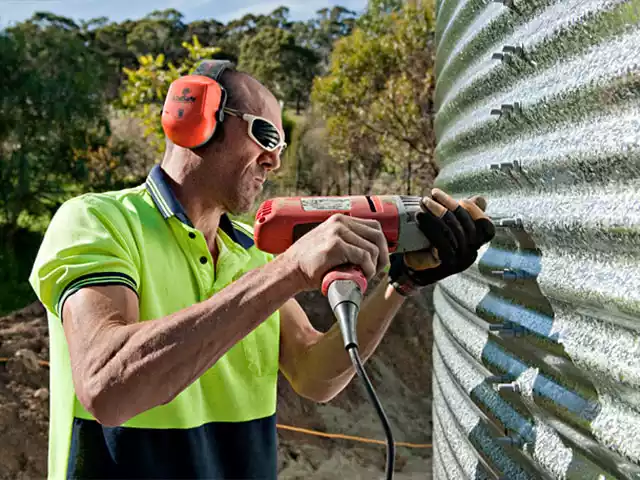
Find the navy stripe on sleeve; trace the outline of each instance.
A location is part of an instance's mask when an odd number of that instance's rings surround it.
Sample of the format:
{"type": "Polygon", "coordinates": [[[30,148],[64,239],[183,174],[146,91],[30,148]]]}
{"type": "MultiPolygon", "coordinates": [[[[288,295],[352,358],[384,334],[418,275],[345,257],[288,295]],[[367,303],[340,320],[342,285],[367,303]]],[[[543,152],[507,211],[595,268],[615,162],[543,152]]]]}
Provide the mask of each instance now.
{"type": "Polygon", "coordinates": [[[118,272],[100,272],[96,273],[92,273],[81,276],[75,279],[67,285],[61,294],[57,307],[58,318],[62,318],[62,310],[65,302],[68,297],[82,288],[93,285],[103,286],[110,285],[123,285],[129,287],[138,295],[137,285],[134,279],[128,275],[118,272]]]}

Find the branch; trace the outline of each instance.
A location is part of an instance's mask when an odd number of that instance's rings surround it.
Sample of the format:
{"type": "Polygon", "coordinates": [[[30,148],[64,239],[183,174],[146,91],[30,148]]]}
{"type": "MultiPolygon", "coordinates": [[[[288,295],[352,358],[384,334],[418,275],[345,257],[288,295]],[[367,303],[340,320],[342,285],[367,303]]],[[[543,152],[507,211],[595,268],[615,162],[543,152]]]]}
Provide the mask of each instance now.
{"type": "Polygon", "coordinates": [[[387,134],[390,135],[397,140],[406,143],[418,153],[425,155],[429,155],[429,152],[420,148],[415,141],[408,137],[400,136],[388,131],[386,132],[378,130],[366,122],[362,121],[362,125],[363,125],[373,132],[379,135],[383,135],[387,134]]]}
{"type": "MultiPolygon", "coordinates": [[[[394,133],[393,131],[388,131],[380,130],[364,120],[362,114],[357,114],[357,121],[373,132],[379,135],[383,135],[388,134],[398,141],[406,143],[415,151],[423,155],[429,155],[429,151],[421,148],[414,139],[394,133]]],[[[351,113],[359,107],[355,102],[342,102],[342,108],[334,110],[334,113],[346,114],[345,116],[349,117],[348,113],[351,113]]],[[[391,109],[395,116],[397,117],[397,115],[393,109],[391,109]]],[[[401,121],[399,122],[403,125],[401,121]]]]}

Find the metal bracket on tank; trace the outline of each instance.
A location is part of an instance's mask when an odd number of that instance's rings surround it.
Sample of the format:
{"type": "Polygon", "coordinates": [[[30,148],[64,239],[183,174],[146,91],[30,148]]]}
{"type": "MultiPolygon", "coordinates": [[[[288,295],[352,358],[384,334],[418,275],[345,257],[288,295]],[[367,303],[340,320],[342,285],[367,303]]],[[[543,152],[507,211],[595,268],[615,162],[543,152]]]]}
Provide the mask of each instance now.
{"type": "Polygon", "coordinates": [[[519,102],[515,102],[512,104],[502,104],[499,108],[495,108],[491,110],[490,115],[498,115],[499,118],[505,117],[510,118],[515,114],[522,115],[522,107],[519,102]]]}
{"type": "Polygon", "coordinates": [[[493,332],[501,337],[517,337],[523,335],[526,331],[526,329],[520,325],[516,324],[512,322],[506,321],[507,322],[496,324],[489,324],[488,331],[493,332]]]}
{"type": "Polygon", "coordinates": [[[505,383],[497,384],[496,383],[495,388],[498,392],[503,391],[516,393],[520,393],[521,391],[520,387],[516,382],[512,382],[510,383],[505,383]]]}
{"type": "Polygon", "coordinates": [[[517,280],[522,277],[521,273],[513,269],[509,268],[506,268],[498,270],[493,270],[490,272],[494,275],[499,276],[505,281],[512,282],[517,280]]]}
{"type": "Polygon", "coordinates": [[[514,102],[512,103],[507,103],[503,104],[498,108],[493,108],[489,111],[491,116],[498,116],[498,121],[501,121],[503,117],[508,120],[512,123],[516,124],[522,121],[526,123],[530,123],[526,116],[524,115],[522,105],[520,102],[514,102]]]}
{"type": "MultiPolygon", "coordinates": [[[[491,217],[492,222],[496,228],[505,230],[505,235],[509,237],[516,245],[519,245],[520,241],[514,231],[515,230],[520,231],[524,231],[524,223],[522,217],[516,216],[518,217],[491,217]]],[[[501,278],[506,281],[513,279],[514,274],[502,271],[498,273],[503,277],[501,278]]],[[[493,274],[497,274],[498,272],[492,271],[493,274]]],[[[518,246],[518,252],[520,252],[520,248],[518,246]]]]}
{"type": "Polygon", "coordinates": [[[495,440],[499,445],[514,447],[519,448],[523,446],[525,442],[520,436],[512,435],[508,435],[496,438],[495,440]]]}
{"type": "Polygon", "coordinates": [[[500,173],[504,172],[520,187],[522,188],[521,179],[524,179],[529,185],[534,185],[534,182],[528,178],[526,170],[522,167],[521,161],[516,160],[509,162],[503,162],[493,163],[489,165],[489,170],[496,171],[500,173]]]}
{"type": "Polygon", "coordinates": [[[506,45],[503,47],[501,52],[497,52],[492,55],[492,59],[496,59],[501,61],[506,64],[513,64],[514,60],[514,56],[518,58],[533,66],[537,66],[537,62],[531,59],[529,55],[527,54],[523,44],[517,45],[519,46],[506,45]]]}
{"type": "Polygon", "coordinates": [[[500,3],[504,5],[506,7],[520,15],[522,15],[522,11],[519,9],[515,3],[515,0],[492,0],[496,3],[500,3]]]}
{"type": "Polygon", "coordinates": [[[499,384],[508,383],[513,380],[511,375],[490,375],[492,376],[485,377],[484,381],[485,381],[490,384],[499,384]]]}
{"type": "Polygon", "coordinates": [[[516,160],[512,162],[503,162],[490,164],[489,169],[492,170],[509,171],[522,172],[522,164],[516,160]]]}
{"type": "Polygon", "coordinates": [[[523,221],[521,217],[510,217],[500,218],[492,217],[491,219],[495,226],[499,228],[512,228],[523,229],[523,221]]]}
{"type": "Polygon", "coordinates": [[[530,58],[525,49],[523,44],[520,44],[516,46],[506,45],[504,46],[502,51],[506,54],[514,54],[521,59],[533,66],[537,66],[537,62],[536,62],[530,58]]]}

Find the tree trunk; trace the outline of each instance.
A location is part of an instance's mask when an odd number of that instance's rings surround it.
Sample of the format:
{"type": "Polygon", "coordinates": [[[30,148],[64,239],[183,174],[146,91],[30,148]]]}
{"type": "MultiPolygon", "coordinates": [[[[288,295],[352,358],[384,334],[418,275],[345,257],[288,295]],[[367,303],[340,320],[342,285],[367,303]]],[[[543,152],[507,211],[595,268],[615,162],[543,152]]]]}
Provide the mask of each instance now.
{"type": "Polygon", "coordinates": [[[297,195],[300,189],[301,172],[302,164],[302,156],[299,151],[298,153],[297,151],[296,168],[295,187],[295,191],[296,195],[297,195]]]}
{"type": "Polygon", "coordinates": [[[352,193],[352,161],[350,158],[348,161],[348,195],[351,195],[352,193]]]}
{"type": "Polygon", "coordinates": [[[406,195],[411,195],[411,190],[412,170],[412,164],[410,160],[408,161],[407,176],[406,191],[406,195]]]}
{"type": "Polygon", "coordinates": [[[300,105],[301,102],[300,95],[299,93],[296,97],[296,115],[300,115],[301,106],[300,105]]]}
{"type": "Polygon", "coordinates": [[[366,195],[371,194],[376,179],[379,177],[382,166],[383,160],[382,155],[378,154],[373,155],[368,164],[368,168],[366,171],[365,186],[364,190],[366,195]]]}

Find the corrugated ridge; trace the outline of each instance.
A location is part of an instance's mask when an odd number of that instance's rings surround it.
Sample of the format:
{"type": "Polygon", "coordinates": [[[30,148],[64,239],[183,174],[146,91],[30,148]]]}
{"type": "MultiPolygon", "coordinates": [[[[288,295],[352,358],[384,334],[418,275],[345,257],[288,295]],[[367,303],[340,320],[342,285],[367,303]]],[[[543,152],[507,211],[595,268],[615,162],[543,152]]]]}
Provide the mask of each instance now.
{"type": "MultiPolygon", "coordinates": [[[[505,472],[510,479],[520,479],[539,478],[545,476],[543,471],[533,468],[526,458],[516,452],[512,452],[508,456],[505,451],[510,446],[498,443],[504,436],[494,423],[486,417],[478,407],[470,400],[456,380],[450,376],[445,367],[439,349],[434,350],[434,369],[433,378],[434,406],[435,418],[439,418],[442,423],[448,426],[448,431],[456,430],[459,435],[464,435],[475,449],[473,458],[482,463],[485,470],[497,476],[497,472],[493,471],[484,460],[491,461],[500,468],[500,472],[505,472]]],[[[464,453],[471,456],[469,452],[464,453]]]]}
{"type": "MultiPolygon", "coordinates": [[[[484,10],[475,0],[459,2],[465,6],[459,9],[460,13],[454,24],[447,30],[447,36],[442,38],[437,45],[436,70],[439,85],[436,86],[435,97],[435,106],[439,109],[451,83],[452,83],[477,60],[491,55],[495,46],[502,46],[506,38],[510,35],[520,26],[532,21],[543,12],[557,10],[557,17],[566,9],[565,5],[577,3],[590,2],[595,0],[532,0],[515,2],[516,6],[512,8],[503,5],[499,2],[487,2],[487,6],[484,10]],[[486,20],[484,24],[477,24],[474,12],[486,20]]],[[[551,16],[551,21],[556,20],[551,16]]]]}
{"type": "MultiPolygon", "coordinates": [[[[521,218],[523,227],[510,229],[509,234],[527,241],[541,252],[537,283],[546,296],[577,305],[603,310],[601,317],[629,328],[638,328],[637,318],[640,313],[640,277],[637,273],[640,217],[640,201],[632,189],[615,193],[603,189],[599,194],[589,191],[582,193],[576,191],[571,195],[548,193],[537,196],[493,196],[484,191],[490,198],[487,212],[494,218],[521,218]]],[[[505,265],[515,275],[519,274],[517,264],[505,265]]],[[[518,248],[514,240],[513,247],[518,248]]]]}
{"type": "MultiPolygon", "coordinates": [[[[441,382],[435,377],[436,380],[433,392],[435,418],[440,426],[439,437],[456,438],[455,445],[465,442],[464,448],[454,448],[455,456],[460,458],[458,464],[464,463],[466,467],[464,470],[466,475],[459,476],[456,478],[476,478],[478,477],[496,479],[500,477],[498,474],[487,468],[478,453],[485,446],[490,445],[494,448],[500,448],[494,443],[494,438],[486,433],[486,429],[479,422],[474,424],[471,428],[464,428],[459,422],[460,418],[456,418],[448,403],[454,400],[452,397],[445,397],[441,390],[441,382]],[[473,430],[475,437],[484,445],[479,445],[477,451],[474,446],[470,445],[469,440],[467,437],[473,430]],[[446,436],[441,433],[444,431],[448,432],[446,436]],[[447,426],[446,431],[443,427],[443,424],[447,426]]],[[[517,477],[523,479],[531,478],[531,476],[521,476],[517,477]]],[[[464,419],[472,418],[470,415],[464,419]]]]}
{"type": "MultiPolygon", "coordinates": [[[[492,388],[492,382],[487,381],[490,372],[484,373],[485,369],[466,355],[457,341],[450,337],[450,331],[444,327],[439,314],[434,324],[434,334],[437,350],[434,354],[434,371],[448,372],[457,383],[469,394],[476,405],[494,419],[498,428],[504,428],[515,443],[518,450],[529,457],[531,462],[544,468],[549,476],[556,478],[596,478],[601,474],[608,478],[616,478],[609,472],[614,472],[620,478],[635,478],[629,475],[638,475],[638,468],[611,452],[600,450],[597,458],[593,458],[593,451],[582,448],[596,443],[588,439],[578,443],[571,442],[571,438],[552,429],[547,422],[548,414],[540,415],[534,403],[529,401],[528,406],[514,398],[514,394],[499,394],[492,388]]],[[[566,426],[565,430],[570,431],[573,438],[584,438],[583,434],[566,426]]],[[[458,416],[464,412],[457,412],[458,416]]]]}
{"type": "MultiPolygon", "coordinates": [[[[443,279],[435,291],[434,354],[435,396],[434,415],[458,425],[484,425],[492,432],[506,430],[512,446],[489,456],[466,428],[458,427],[490,468],[509,478],[503,456],[555,478],[640,478],[640,0],[511,0],[492,2],[477,0],[446,0],[439,11],[436,73],[436,159],[442,168],[435,184],[457,198],[479,194],[488,198],[487,212],[497,225],[497,237],[480,251],[477,262],[463,274],[443,279]]],[[[434,441],[437,448],[450,427],[445,425],[434,441]]],[[[442,474],[449,466],[440,459],[434,473],[442,474]]],[[[474,477],[466,470],[461,478],[474,477]]]]}
{"type": "MultiPolygon", "coordinates": [[[[618,432],[622,430],[632,430],[640,433],[640,414],[611,391],[611,401],[603,401],[602,398],[594,399],[576,383],[568,383],[570,379],[551,377],[543,364],[525,363],[493,338],[489,337],[487,332],[466,319],[438,290],[434,298],[439,316],[447,318],[446,329],[466,351],[470,355],[475,359],[482,362],[495,375],[507,375],[511,381],[521,382],[521,379],[530,368],[537,368],[535,384],[530,386],[530,392],[539,407],[544,409],[554,416],[589,434],[595,441],[604,442],[611,436],[611,432],[618,432]],[[602,422],[598,421],[604,414],[608,419],[606,428],[609,432],[601,431],[602,422]],[[478,353],[480,340],[482,338],[482,350],[478,353]]],[[[640,444],[633,437],[606,445],[637,463],[640,458],[640,444]]],[[[606,389],[607,385],[600,385],[601,391],[606,389]]],[[[583,338],[580,342],[582,346],[587,339],[583,338]]],[[[598,378],[591,378],[596,384],[598,378]]],[[[601,343],[608,341],[600,338],[601,343]]]]}
{"type": "MultiPolygon", "coordinates": [[[[435,7],[434,11],[435,15],[435,18],[440,18],[440,12],[442,11],[442,7],[446,0],[436,0],[435,3],[435,7]]],[[[437,24],[436,26],[436,33],[437,31],[437,24]]]]}
{"type": "MultiPolygon", "coordinates": [[[[531,342],[531,348],[539,349],[539,356],[532,356],[538,363],[546,359],[551,365],[537,364],[541,369],[551,375],[565,374],[571,381],[568,387],[581,391],[586,398],[593,399],[595,394],[589,386],[594,383],[602,389],[617,393],[620,400],[628,403],[637,409],[640,408],[638,361],[636,353],[638,340],[637,332],[606,321],[603,315],[599,318],[586,308],[581,308],[574,302],[553,301],[554,318],[542,315],[505,297],[497,288],[490,293],[488,290],[484,298],[472,312],[484,309],[491,300],[490,314],[495,318],[495,322],[486,322],[478,318],[477,323],[484,323],[486,329],[491,325],[505,324],[522,330],[518,335],[519,342],[512,347],[508,344],[514,340],[510,337],[502,341],[503,346],[515,355],[523,350],[521,342],[531,342]],[[564,364],[568,359],[581,368],[566,369],[564,364]],[[601,355],[603,351],[611,353],[605,357],[601,355]],[[587,325],[594,325],[592,329],[582,328],[587,325]],[[557,348],[548,348],[551,343],[557,348]]],[[[473,280],[467,276],[461,276],[455,280],[451,279],[441,282],[442,293],[461,303],[460,299],[465,298],[473,280]]],[[[474,348],[476,353],[481,346],[476,343],[474,348]]],[[[482,344],[482,351],[486,351],[486,344],[482,344]]],[[[470,327],[483,328],[472,323],[470,327]]],[[[555,291],[552,286],[549,291],[555,291]]]]}
{"type": "Polygon", "coordinates": [[[571,187],[579,187],[581,191],[598,193],[605,188],[611,188],[615,183],[619,187],[636,189],[640,170],[640,138],[636,134],[640,129],[640,105],[630,104],[622,108],[598,117],[564,125],[544,133],[529,133],[514,140],[479,146],[455,157],[456,162],[444,164],[437,182],[448,190],[464,193],[477,190],[490,191],[494,194],[523,193],[536,194],[542,191],[561,191],[571,187]]]}
{"type": "MultiPolygon", "coordinates": [[[[440,446],[445,440],[446,436],[443,435],[444,438],[441,438],[438,442],[434,442],[433,449],[433,472],[436,479],[445,480],[450,480],[448,475],[443,466],[444,462],[440,453],[440,446]]],[[[439,437],[438,433],[434,431],[434,439],[439,437]]]]}
{"type": "MultiPolygon", "coordinates": [[[[494,22],[500,19],[508,22],[509,10],[497,3],[484,0],[470,0],[456,10],[454,17],[441,38],[436,51],[436,60],[435,67],[437,75],[443,75],[449,67],[451,60],[475,34],[475,28],[477,25],[494,22]]],[[[438,94],[436,91],[436,99],[439,100],[438,94]]]]}
{"type": "Polygon", "coordinates": [[[499,475],[492,475],[478,459],[476,450],[470,445],[468,440],[458,428],[455,421],[451,421],[450,413],[446,407],[442,406],[444,402],[441,395],[434,389],[434,410],[437,414],[434,417],[434,431],[439,437],[444,439],[448,451],[447,455],[455,459],[455,466],[453,478],[466,478],[497,479],[499,475]],[[443,424],[449,426],[445,431],[443,424]]]}
{"type": "Polygon", "coordinates": [[[441,40],[447,29],[452,23],[460,9],[463,7],[463,3],[452,0],[442,0],[440,9],[437,11],[435,34],[436,42],[440,43],[441,40]]]}
{"type": "MultiPolygon", "coordinates": [[[[462,315],[480,331],[488,334],[491,341],[512,356],[520,356],[528,359],[528,364],[538,366],[548,376],[554,378],[566,377],[566,386],[580,393],[586,401],[592,401],[598,398],[589,376],[575,366],[566,354],[555,333],[550,333],[552,329],[551,324],[547,327],[538,319],[544,317],[525,305],[520,305],[500,296],[499,292],[490,291],[476,309],[477,317],[463,310],[462,315]]],[[[465,292],[459,288],[466,286],[466,282],[460,282],[453,285],[441,285],[441,293],[448,302],[456,302],[465,292]]],[[[486,353],[489,349],[485,343],[481,351],[486,353]]]]}
{"type": "Polygon", "coordinates": [[[468,321],[465,316],[443,297],[442,292],[438,291],[434,300],[438,303],[439,309],[438,313],[442,318],[447,318],[446,329],[467,352],[475,359],[482,362],[494,375],[505,375],[515,380],[530,367],[536,367],[542,372],[534,391],[540,402],[555,415],[562,418],[576,427],[588,430],[590,421],[596,416],[599,409],[598,401],[581,391],[577,392],[571,389],[577,385],[565,385],[565,379],[552,378],[542,365],[528,364],[523,361],[498,342],[496,338],[488,335],[488,324],[485,330],[468,321]],[[479,337],[485,339],[480,352],[477,351],[479,337]],[[472,334],[474,341],[468,340],[472,334]]]}
{"type": "Polygon", "coordinates": [[[596,46],[585,55],[568,60],[531,78],[524,79],[513,86],[512,90],[487,97],[474,106],[465,116],[450,124],[442,133],[436,152],[439,158],[448,158],[448,164],[454,156],[485,143],[513,141],[529,132],[544,133],[568,123],[579,123],[590,117],[597,117],[608,111],[617,111],[622,106],[628,106],[630,98],[629,93],[638,89],[640,78],[631,74],[638,69],[637,61],[640,56],[640,32],[636,30],[612,41],[596,46]],[[507,111],[503,105],[508,105],[511,110],[507,111]]]}
{"type": "Polygon", "coordinates": [[[602,2],[596,1],[573,0],[566,8],[561,8],[556,4],[545,10],[543,15],[531,18],[529,22],[518,26],[512,34],[489,46],[482,53],[476,52],[474,56],[461,57],[454,70],[443,72],[436,102],[438,113],[434,128],[439,139],[442,133],[443,125],[447,125],[469,108],[470,104],[484,98],[488,95],[504,90],[519,80],[531,77],[555,65],[560,49],[565,57],[576,56],[591,47],[590,37],[609,38],[624,33],[635,26],[628,20],[634,17],[637,23],[637,10],[640,0],[633,0],[634,5],[618,0],[610,2],[607,9],[602,9],[602,2]],[[521,46],[523,51],[514,52],[503,48],[521,46]],[[493,58],[497,54],[502,57],[493,58]]]}

